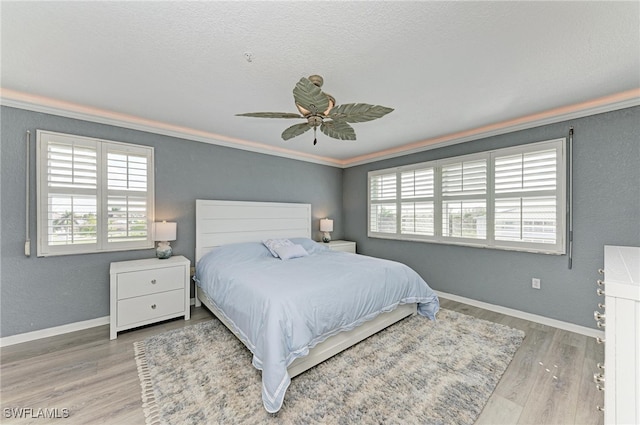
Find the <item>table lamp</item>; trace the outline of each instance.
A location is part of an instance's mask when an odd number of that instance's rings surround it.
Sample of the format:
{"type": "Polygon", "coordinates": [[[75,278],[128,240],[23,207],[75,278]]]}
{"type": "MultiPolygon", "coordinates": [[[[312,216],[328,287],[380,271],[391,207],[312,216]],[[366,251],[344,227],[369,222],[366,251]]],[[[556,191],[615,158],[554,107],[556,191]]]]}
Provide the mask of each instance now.
{"type": "Polygon", "coordinates": [[[330,231],[331,233],[333,230],[333,220],[326,218],[320,220],[320,231],[323,232],[322,242],[327,243],[331,241],[330,231]]]}
{"type": "Polygon", "coordinates": [[[158,245],[156,249],[156,256],[160,259],[169,259],[172,255],[172,249],[168,241],[176,241],[176,235],[177,223],[163,221],[159,222],[153,223],[152,229],[154,241],[158,241],[158,245]]]}

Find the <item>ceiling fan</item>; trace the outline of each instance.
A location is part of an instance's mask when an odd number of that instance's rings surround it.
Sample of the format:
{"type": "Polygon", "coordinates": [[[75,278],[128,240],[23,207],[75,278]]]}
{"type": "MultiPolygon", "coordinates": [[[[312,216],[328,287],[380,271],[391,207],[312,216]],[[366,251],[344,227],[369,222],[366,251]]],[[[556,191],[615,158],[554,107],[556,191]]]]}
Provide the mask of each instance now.
{"type": "Polygon", "coordinates": [[[237,116],[268,118],[304,119],[306,122],[294,125],[284,130],[282,137],[285,141],[302,134],[313,127],[314,133],[314,146],[317,142],[316,133],[318,126],[325,135],[333,138],[343,140],[356,140],[355,130],[347,123],[365,122],[380,118],[394,110],[384,106],[361,103],[350,103],[336,106],[336,101],[334,97],[322,91],[323,79],[320,75],[312,75],[308,78],[301,78],[294,88],[293,93],[296,107],[300,113],[260,112],[236,114],[237,116]]]}

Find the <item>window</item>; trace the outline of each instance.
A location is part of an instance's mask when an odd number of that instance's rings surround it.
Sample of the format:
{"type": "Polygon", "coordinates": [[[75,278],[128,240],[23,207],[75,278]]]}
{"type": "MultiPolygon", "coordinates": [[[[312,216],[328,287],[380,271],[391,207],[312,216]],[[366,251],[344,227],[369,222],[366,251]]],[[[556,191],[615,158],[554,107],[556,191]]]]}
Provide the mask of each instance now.
{"type": "Polygon", "coordinates": [[[466,245],[557,254],[565,253],[565,139],[549,141],[389,169],[369,172],[369,236],[373,237],[466,245]]]}
{"type": "Polygon", "coordinates": [[[370,222],[371,224],[370,229],[375,232],[384,233],[396,233],[397,216],[396,209],[396,178],[395,174],[383,174],[370,179],[370,222]]]}
{"type": "Polygon", "coordinates": [[[434,172],[433,168],[423,168],[400,173],[401,201],[401,233],[405,234],[422,235],[434,235],[434,172]]]}
{"type": "Polygon", "coordinates": [[[44,256],[152,248],[153,244],[150,230],[154,211],[153,168],[153,148],[38,130],[37,134],[38,210],[38,256],[44,256]]]}
{"type": "Polygon", "coordinates": [[[442,236],[456,238],[486,239],[486,228],[484,224],[487,212],[487,157],[478,159],[474,156],[469,159],[461,160],[456,159],[455,162],[445,163],[441,166],[442,183],[441,187],[442,197],[442,236]]]}

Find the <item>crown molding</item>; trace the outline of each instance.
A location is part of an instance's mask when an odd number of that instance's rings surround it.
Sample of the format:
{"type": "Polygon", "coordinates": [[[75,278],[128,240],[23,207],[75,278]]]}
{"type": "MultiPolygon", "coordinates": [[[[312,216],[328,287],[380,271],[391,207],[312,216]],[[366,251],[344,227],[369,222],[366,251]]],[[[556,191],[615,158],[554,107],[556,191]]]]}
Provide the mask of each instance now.
{"type": "Polygon", "coordinates": [[[103,124],[184,139],[276,156],[297,160],[338,167],[342,166],[341,161],[332,158],[298,152],[289,149],[271,146],[264,144],[226,136],[218,134],[146,119],[134,116],[54,99],[25,93],[9,89],[0,88],[0,105],[37,112],[103,124]]]}
{"type": "Polygon", "coordinates": [[[342,166],[346,168],[420,152],[451,145],[514,132],[598,114],[632,107],[640,105],[640,88],[638,88],[585,102],[554,109],[465,131],[428,139],[394,148],[352,158],[342,162],[342,166]]]}
{"type": "Polygon", "coordinates": [[[25,93],[9,89],[0,89],[0,105],[11,107],[147,132],[265,154],[341,168],[347,168],[451,145],[485,138],[602,113],[628,108],[640,105],[640,88],[630,90],[581,103],[552,109],[546,111],[469,130],[450,134],[346,159],[339,159],[308,154],[264,144],[174,125],[133,116],[25,93]]]}

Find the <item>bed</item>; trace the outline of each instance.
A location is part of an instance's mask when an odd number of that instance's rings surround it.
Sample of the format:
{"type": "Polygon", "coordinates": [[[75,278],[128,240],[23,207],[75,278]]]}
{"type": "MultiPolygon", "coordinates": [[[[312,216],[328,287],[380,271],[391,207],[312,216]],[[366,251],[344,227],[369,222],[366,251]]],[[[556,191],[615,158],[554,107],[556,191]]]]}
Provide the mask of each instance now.
{"type": "Polygon", "coordinates": [[[417,274],[408,267],[391,261],[331,250],[322,244],[312,241],[311,206],[307,204],[196,200],[196,306],[203,304],[237,336],[253,354],[253,366],[262,371],[262,398],[265,409],[272,414],[281,408],[291,378],[396,322],[415,313],[434,319],[439,306],[437,296],[417,274]],[[282,258],[273,257],[276,253],[262,242],[267,240],[286,242],[287,247],[276,247],[282,258]]]}

